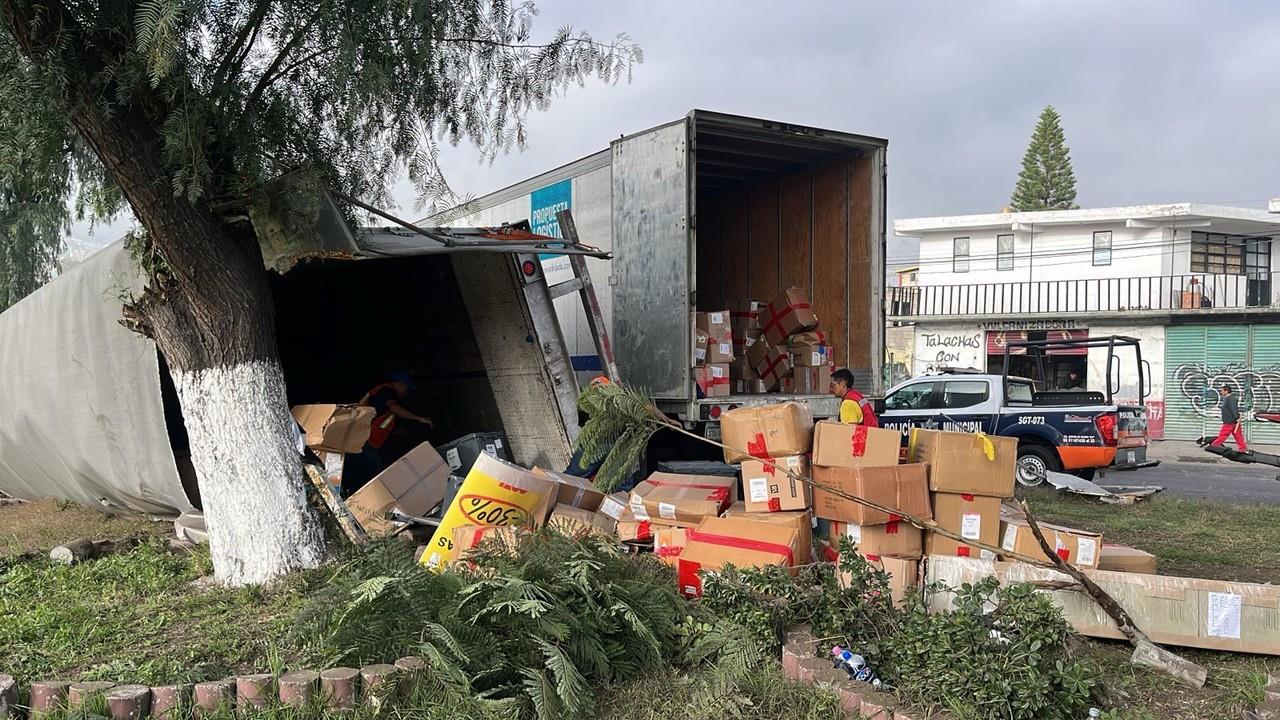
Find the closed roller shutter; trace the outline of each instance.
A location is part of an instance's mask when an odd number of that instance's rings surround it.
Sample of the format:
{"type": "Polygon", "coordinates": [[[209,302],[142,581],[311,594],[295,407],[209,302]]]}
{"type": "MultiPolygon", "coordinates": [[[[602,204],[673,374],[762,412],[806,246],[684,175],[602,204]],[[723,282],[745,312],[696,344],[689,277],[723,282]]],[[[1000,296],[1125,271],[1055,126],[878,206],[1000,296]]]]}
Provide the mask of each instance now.
{"type": "MultiPolygon", "coordinates": [[[[1205,435],[1216,436],[1221,424],[1217,389],[1226,384],[1231,385],[1239,396],[1241,409],[1280,412],[1280,326],[1221,325],[1217,326],[1170,326],[1166,332],[1165,364],[1166,372],[1165,398],[1166,410],[1165,438],[1172,440],[1194,440],[1205,435]]],[[[1268,423],[1246,423],[1246,436],[1251,443],[1280,444],[1280,425],[1268,423]]]]}
{"type": "MultiPolygon", "coordinates": [[[[1251,342],[1251,408],[1258,412],[1280,412],[1280,326],[1253,326],[1251,342]]],[[[1280,424],[1265,422],[1250,423],[1248,441],[1261,444],[1280,444],[1280,424]]]]}

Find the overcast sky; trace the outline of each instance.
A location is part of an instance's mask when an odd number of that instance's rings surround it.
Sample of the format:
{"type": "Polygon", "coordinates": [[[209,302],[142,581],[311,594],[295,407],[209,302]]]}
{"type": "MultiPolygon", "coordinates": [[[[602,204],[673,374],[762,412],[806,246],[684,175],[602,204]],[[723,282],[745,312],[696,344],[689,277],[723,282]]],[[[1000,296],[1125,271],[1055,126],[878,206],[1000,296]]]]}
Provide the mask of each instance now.
{"type": "MultiPolygon", "coordinates": [[[[611,138],[672,120],[697,107],[889,138],[889,218],[996,211],[1007,203],[1030,132],[1043,105],[1054,104],[1060,110],[1078,181],[1078,201],[1083,207],[1185,201],[1260,206],[1280,189],[1280,3],[1082,0],[963,2],[827,2],[542,0],[538,28],[543,35],[566,23],[603,37],[626,31],[643,48],[646,59],[629,85],[574,87],[548,111],[529,118],[529,147],[486,165],[470,147],[447,148],[442,155],[456,191],[477,196],[606,147],[611,138]]],[[[97,232],[96,243],[113,240],[128,223],[116,223],[97,232]]],[[[895,242],[889,262],[903,264],[914,250],[895,242]]],[[[411,195],[405,192],[401,204],[404,214],[413,216],[411,195]]]]}

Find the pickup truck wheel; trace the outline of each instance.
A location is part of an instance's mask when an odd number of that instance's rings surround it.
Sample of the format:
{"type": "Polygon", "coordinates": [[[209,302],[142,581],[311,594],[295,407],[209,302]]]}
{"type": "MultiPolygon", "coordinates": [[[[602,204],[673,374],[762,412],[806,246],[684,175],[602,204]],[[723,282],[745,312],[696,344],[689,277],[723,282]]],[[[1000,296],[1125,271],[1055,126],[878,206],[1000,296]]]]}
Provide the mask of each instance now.
{"type": "Polygon", "coordinates": [[[1019,484],[1026,487],[1031,487],[1039,485],[1045,481],[1047,471],[1060,471],[1058,460],[1053,450],[1044,446],[1032,444],[1019,445],[1016,477],[1019,484]]]}

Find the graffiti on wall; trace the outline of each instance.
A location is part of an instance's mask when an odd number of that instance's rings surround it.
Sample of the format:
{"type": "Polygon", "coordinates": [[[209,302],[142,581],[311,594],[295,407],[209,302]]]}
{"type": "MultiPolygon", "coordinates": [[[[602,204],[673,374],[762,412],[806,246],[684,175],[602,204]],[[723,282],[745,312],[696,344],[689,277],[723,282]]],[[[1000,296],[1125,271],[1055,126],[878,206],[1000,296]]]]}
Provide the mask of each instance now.
{"type": "Polygon", "coordinates": [[[1239,401],[1241,409],[1257,412],[1280,412],[1280,365],[1258,368],[1252,368],[1238,362],[1214,368],[1202,363],[1183,363],[1175,368],[1174,377],[1178,393],[1189,402],[1194,412],[1203,417],[1217,418],[1219,413],[1219,396],[1218,389],[1225,385],[1231,386],[1239,401]]]}

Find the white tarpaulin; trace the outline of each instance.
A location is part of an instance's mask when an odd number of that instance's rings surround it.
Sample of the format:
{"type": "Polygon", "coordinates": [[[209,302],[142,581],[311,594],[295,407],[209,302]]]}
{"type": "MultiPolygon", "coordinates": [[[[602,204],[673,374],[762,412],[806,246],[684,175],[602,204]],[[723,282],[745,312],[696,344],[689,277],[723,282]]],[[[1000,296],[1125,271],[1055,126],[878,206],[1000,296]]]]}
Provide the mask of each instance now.
{"type": "Polygon", "coordinates": [[[157,351],[154,343],[121,327],[121,297],[126,290],[138,291],[141,280],[121,242],[106,248],[0,315],[0,357],[4,371],[0,376],[0,491],[22,498],[57,497],[97,507],[114,505],[142,512],[174,515],[192,508],[182,488],[165,427],[157,351]]]}

